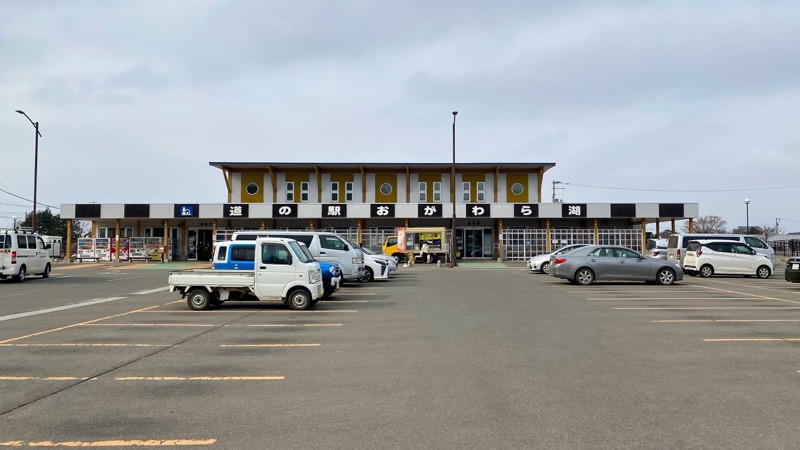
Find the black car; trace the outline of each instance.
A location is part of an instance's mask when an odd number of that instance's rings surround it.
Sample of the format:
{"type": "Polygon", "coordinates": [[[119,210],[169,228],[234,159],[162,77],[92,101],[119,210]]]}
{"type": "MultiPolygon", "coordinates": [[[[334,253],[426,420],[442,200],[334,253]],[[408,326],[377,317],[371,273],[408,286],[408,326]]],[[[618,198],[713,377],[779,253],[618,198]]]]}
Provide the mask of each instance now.
{"type": "Polygon", "coordinates": [[[791,282],[796,283],[800,283],[800,257],[793,257],[788,259],[785,271],[785,280],[791,282]]]}

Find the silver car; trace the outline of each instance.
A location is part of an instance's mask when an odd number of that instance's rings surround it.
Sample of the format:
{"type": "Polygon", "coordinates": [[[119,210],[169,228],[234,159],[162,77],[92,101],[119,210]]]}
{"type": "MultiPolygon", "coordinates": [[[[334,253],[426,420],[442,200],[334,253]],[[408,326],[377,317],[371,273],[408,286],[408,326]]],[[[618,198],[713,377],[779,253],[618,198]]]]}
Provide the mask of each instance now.
{"type": "Polygon", "coordinates": [[[596,280],[631,280],[668,285],[683,279],[683,272],[678,265],[671,261],[644,256],[632,249],[620,246],[589,245],[555,258],[550,268],[550,275],[565,279],[574,284],[587,285],[591,284],[596,280]]]}
{"type": "Polygon", "coordinates": [[[550,253],[535,256],[531,257],[528,263],[529,269],[534,272],[539,272],[543,274],[549,273],[549,267],[552,261],[552,257],[568,253],[578,248],[585,246],[589,244],[574,244],[570,245],[564,246],[550,253]]]}
{"type": "Polygon", "coordinates": [[[667,259],[667,255],[668,245],[669,239],[659,239],[655,244],[655,245],[650,251],[649,256],[660,259],[667,259]]]}

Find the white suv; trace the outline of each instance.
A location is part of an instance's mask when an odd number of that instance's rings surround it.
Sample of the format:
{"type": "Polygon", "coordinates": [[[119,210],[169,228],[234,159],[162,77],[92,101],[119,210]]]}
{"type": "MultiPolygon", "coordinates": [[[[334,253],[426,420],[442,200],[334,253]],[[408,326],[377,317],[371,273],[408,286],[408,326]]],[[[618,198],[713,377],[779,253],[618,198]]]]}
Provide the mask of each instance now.
{"type": "Polygon", "coordinates": [[[774,268],[772,261],[768,256],[758,253],[751,247],[743,243],[727,240],[691,240],[688,245],[682,263],[684,272],[690,275],[695,275],[699,274],[704,277],[709,277],[715,274],[724,275],[738,275],[751,276],[755,275],[759,278],[769,278],[774,268]]]}
{"type": "Polygon", "coordinates": [[[51,244],[45,244],[41,236],[28,230],[18,228],[0,230],[0,279],[4,279],[10,276],[16,281],[23,282],[28,274],[38,274],[44,278],[48,278],[52,267],[52,263],[48,253],[51,244]]]}

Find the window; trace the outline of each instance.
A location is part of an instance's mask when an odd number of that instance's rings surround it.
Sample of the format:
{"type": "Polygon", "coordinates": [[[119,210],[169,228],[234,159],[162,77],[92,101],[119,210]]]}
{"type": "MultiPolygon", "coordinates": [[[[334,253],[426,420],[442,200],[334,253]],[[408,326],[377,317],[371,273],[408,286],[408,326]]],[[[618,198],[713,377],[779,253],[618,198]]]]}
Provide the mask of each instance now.
{"type": "Polygon", "coordinates": [[[520,195],[524,192],[524,188],[522,184],[517,182],[513,184],[511,188],[511,192],[515,195],[520,195]]]}
{"type": "Polygon", "coordinates": [[[294,182],[287,182],[286,185],[286,201],[289,202],[294,202],[294,182]]]}
{"type": "Polygon", "coordinates": [[[226,256],[227,248],[227,246],[220,246],[217,251],[217,258],[215,258],[219,261],[224,261],[226,256]]]}
{"type": "Polygon", "coordinates": [[[641,256],[640,255],[634,252],[624,249],[616,249],[616,250],[618,257],[623,258],[628,258],[637,259],[641,256]]]}
{"type": "Polygon", "coordinates": [[[477,202],[481,203],[485,202],[485,182],[477,182],[477,202]]]}
{"type": "Polygon", "coordinates": [[[32,235],[28,235],[27,237],[28,247],[30,249],[35,249],[37,248],[36,241],[36,237],[32,235]]]}
{"type": "Polygon", "coordinates": [[[384,195],[388,195],[392,193],[392,186],[388,183],[383,183],[380,187],[380,192],[384,195]]]}
{"type": "Polygon", "coordinates": [[[248,195],[253,195],[257,194],[259,189],[257,184],[252,182],[247,184],[245,189],[248,195]]]}
{"type": "Polygon", "coordinates": [[[471,198],[471,192],[470,183],[468,182],[462,182],[462,200],[465,202],[470,202],[471,198]]]}
{"type": "Polygon", "coordinates": [[[749,255],[751,250],[748,246],[744,244],[734,243],[732,246],[733,253],[738,254],[747,254],[749,255]]]}
{"type": "Polygon", "coordinates": [[[419,182],[419,201],[423,203],[427,202],[427,183],[425,182],[419,182]]]}
{"type": "Polygon", "coordinates": [[[589,256],[600,257],[613,257],[614,253],[613,249],[609,248],[605,248],[601,247],[596,249],[589,254],[589,256]]]}
{"type": "Polygon", "coordinates": [[[255,247],[251,245],[249,246],[235,246],[231,248],[231,261],[247,261],[251,262],[255,260],[255,247]]]}
{"type": "Polygon", "coordinates": [[[437,182],[433,182],[433,202],[441,202],[441,187],[442,183],[438,181],[437,182]]]}
{"type": "Polygon", "coordinates": [[[309,183],[307,182],[301,182],[301,202],[308,202],[309,200],[309,183]]]}
{"type": "Polygon", "coordinates": [[[339,183],[337,182],[331,182],[331,202],[338,203],[339,201],[339,183]]]}
{"type": "Polygon", "coordinates": [[[266,264],[271,264],[290,265],[292,262],[289,251],[285,246],[278,244],[264,243],[261,248],[262,256],[262,261],[266,264]]]}
{"type": "Polygon", "coordinates": [[[387,239],[386,244],[387,247],[397,245],[397,238],[395,237],[391,237],[387,239]]]}
{"type": "Polygon", "coordinates": [[[769,247],[760,239],[755,237],[749,237],[749,236],[744,238],[746,243],[751,247],[765,249],[769,247]]]}
{"type": "Polygon", "coordinates": [[[18,249],[27,249],[28,247],[27,240],[26,236],[22,235],[17,235],[18,246],[17,244],[18,249]]]}
{"type": "Polygon", "coordinates": [[[353,189],[354,187],[353,182],[345,182],[345,201],[348,202],[353,202],[353,189]]]}
{"type": "Polygon", "coordinates": [[[339,239],[334,236],[320,236],[320,246],[325,249],[338,250],[344,250],[345,244],[339,239]]]}

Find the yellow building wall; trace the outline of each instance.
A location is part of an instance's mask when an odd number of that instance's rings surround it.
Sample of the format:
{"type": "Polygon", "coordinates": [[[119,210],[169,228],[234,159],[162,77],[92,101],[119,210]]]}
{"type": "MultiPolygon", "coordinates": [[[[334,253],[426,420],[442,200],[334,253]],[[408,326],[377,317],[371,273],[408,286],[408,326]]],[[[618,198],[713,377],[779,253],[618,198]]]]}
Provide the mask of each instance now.
{"type": "Polygon", "coordinates": [[[374,191],[376,203],[397,203],[397,174],[375,174],[375,182],[374,191]],[[380,186],[385,183],[387,183],[392,186],[392,192],[387,196],[380,192],[380,186]]]}
{"type": "MultiPolygon", "coordinates": [[[[441,182],[442,174],[418,174],[418,182],[420,183],[424,182],[426,184],[427,198],[427,202],[433,202],[433,182],[441,182]]],[[[412,202],[415,202],[419,199],[412,199],[412,202]]]]}
{"type": "Polygon", "coordinates": [[[507,203],[527,203],[529,197],[528,174],[506,174],[506,195],[507,203]],[[516,196],[512,191],[512,186],[516,183],[523,185],[523,192],[516,196]]]}
{"type": "Polygon", "coordinates": [[[264,203],[264,173],[241,173],[241,202],[246,203],[264,203]],[[248,194],[246,188],[249,183],[255,183],[258,187],[258,191],[253,195],[248,194]]]}

